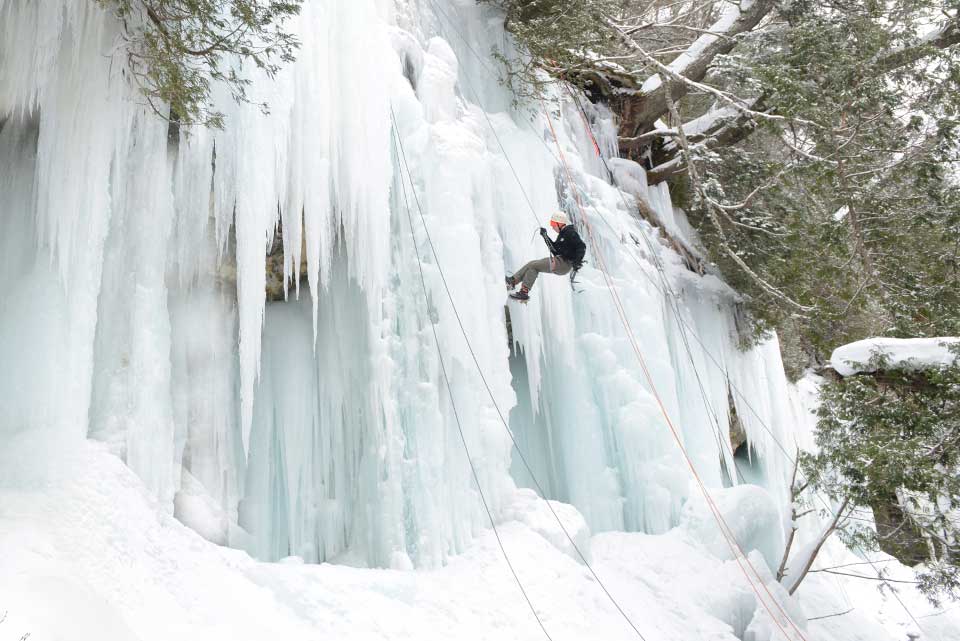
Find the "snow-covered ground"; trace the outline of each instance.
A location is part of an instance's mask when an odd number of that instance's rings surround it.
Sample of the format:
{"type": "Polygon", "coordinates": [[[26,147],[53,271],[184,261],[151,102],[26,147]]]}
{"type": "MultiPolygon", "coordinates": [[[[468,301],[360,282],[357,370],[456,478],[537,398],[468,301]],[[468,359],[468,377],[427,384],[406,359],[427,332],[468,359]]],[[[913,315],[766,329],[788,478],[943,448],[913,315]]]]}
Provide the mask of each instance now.
{"type": "MultiPolygon", "coordinates": [[[[244,552],[211,544],[160,509],[140,479],[102,445],[91,441],[67,442],[51,434],[36,433],[15,439],[0,452],[0,619],[0,641],[17,641],[28,632],[32,641],[113,641],[152,640],[243,641],[247,639],[542,639],[542,633],[519,593],[490,530],[484,529],[466,551],[439,570],[408,571],[305,564],[293,558],[276,563],[257,562],[244,552]]],[[[589,548],[593,569],[649,641],[755,639],[747,629],[764,623],[737,563],[723,557],[700,528],[708,516],[693,505],[679,527],[665,534],[609,533],[591,537],[589,548]]],[[[562,540],[541,507],[534,506],[529,491],[519,490],[514,500],[525,522],[510,519],[498,527],[506,549],[550,636],[556,640],[637,639],[581,563],[552,543],[562,540]]],[[[881,596],[870,582],[816,573],[802,586],[800,602],[786,606],[809,640],[902,640],[913,627],[896,601],[881,596]],[[803,623],[803,619],[850,611],[842,616],[803,623]]],[[[955,640],[960,629],[960,610],[938,614],[908,589],[901,596],[922,625],[924,639],[955,640]]],[[[722,496],[742,519],[733,525],[743,541],[764,511],[743,511],[744,494],[763,492],[742,487],[722,496]]],[[[857,561],[834,551],[830,564],[857,561]]],[[[908,570],[900,568],[890,576],[901,579],[908,570]]],[[[760,551],[750,557],[763,568],[760,551]]]]}

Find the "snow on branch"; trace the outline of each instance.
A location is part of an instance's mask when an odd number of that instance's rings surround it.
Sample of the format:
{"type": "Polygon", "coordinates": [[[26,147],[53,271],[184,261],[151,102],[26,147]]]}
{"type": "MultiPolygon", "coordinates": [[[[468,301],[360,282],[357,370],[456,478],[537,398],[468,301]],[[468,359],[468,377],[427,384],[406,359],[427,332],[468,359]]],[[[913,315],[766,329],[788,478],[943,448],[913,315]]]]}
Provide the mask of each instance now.
{"type": "Polygon", "coordinates": [[[960,43],[960,26],[955,15],[950,20],[919,39],[915,44],[896,47],[874,61],[873,68],[881,73],[885,73],[912,63],[925,57],[934,50],[947,48],[960,43]]]}
{"type": "MultiPolygon", "coordinates": [[[[704,138],[718,131],[739,117],[741,111],[729,106],[715,108],[700,116],[689,121],[683,125],[685,133],[690,141],[698,142],[704,138]]],[[[654,129],[634,137],[622,137],[618,140],[621,146],[632,147],[638,147],[650,143],[659,138],[676,138],[679,131],[675,128],[664,125],[658,120],[654,129]]],[[[672,151],[678,151],[679,147],[675,141],[669,141],[664,146],[665,150],[672,151]]]]}
{"type": "MultiPolygon", "coordinates": [[[[747,10],[753,4],[752,0],[747,0],[740,4],[734,3],[726,4],[718,20],[702,35],[689,46],[684,52],[666,66],[675,75],[685,75],[689,66],[696,62],[708,47],[722,38],[727,38],[727,32],[731,30],[735,23],[741,16],[742,10],[747,10]]],[[[662,80],[660,74],[654,74],[645,81],[641,87],[642,93],[650,93],[662,85],[662,80]]]]}
{"type": "Polygon", "coordinates": [[[681,54],[669,64],[662,63],[652,52],[646,50],[631,34],[629,30],[611,18],[605,19],[624,46],[638,54],[646,62],[658,71],[642,85],[640,89],[632,90],[642,102],[635,119],[639,131],[643,131],[646,127],[668,111],[666,96],[666,85],[672,85],[672,97],[675,101],[693,89],[713,95],[721,102],[758,118],[784,119],[779,116],[750,111],[746,101],[734,95],[702,83],[710,64],[720,54],[728,53],[736,43],[735,36],[752,30],[775,6],[774,0],[746,0],[738,4],[731,2],[721,15],[720,19],[708,30],[712,32],[701,35],[681,54]]]}
{"type": "Polygon", "coordinates": [[[814,309],[799,303],[756,273],[730,245],[720,219],[720,215],[730,219],[723,210],[717,207],[714,201],[708,197],[705,191],[695,164],[692,160],[692,152],[683,128],[673,95],[673,89],[669,84],[664,94],[667,110],[678,125],[678,136],[687,165],[687,170],[694,190],[704,202],[704,208],[712,224],[718,233],[723,251],[731,258],[744,274],[754,281],[757,286],[769,295],[789,305],[796,310],[803,312],[808,312],[814,309]]]}
{"type": "MultiPolygon", "coordinates": [[[[715,108],[703,116],[694,119],[683,125],[682,129],[689,143],[695,143],[690,146],[691,152],[731,145],[746,137],[755,128],[755,121],[749,114],[730,106],[715,108]]],[[[679,136],[676,132],[664,146],[664,151],[677,154],[646,172],[648,184],[657,184],[673,176],[687,171],[685,161],[680,151],[679,136]]],[[[751,112],[764,108],[762,96],[749,104],[751,112]]],[[[632,145],[632,139],[621,139],[621,144],[632,145]]],[[[664,127],[658,127],[662,132],[664,127]]]]}
{"type": "Polygon", "coordinates": [[[715,108],[700,116],[689,121],[683,125],[684,130],[688,137],[706,134],[735,119],[740,114],[740,110],[729,105],[719,108],[715,108]]]}

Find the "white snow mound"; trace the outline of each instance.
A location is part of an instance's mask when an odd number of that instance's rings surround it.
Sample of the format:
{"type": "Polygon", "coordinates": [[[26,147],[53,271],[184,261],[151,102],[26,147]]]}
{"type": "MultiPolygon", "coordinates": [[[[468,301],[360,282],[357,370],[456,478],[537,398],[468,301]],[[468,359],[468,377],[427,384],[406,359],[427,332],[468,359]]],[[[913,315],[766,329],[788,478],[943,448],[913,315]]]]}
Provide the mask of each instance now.
{"type": "Polygon", "coordinates": [[[835,349],[831,356],[830,363],[834,370],[842,376],[849,376],[859,372],[874,371],[868,367],[861,367],[857,364],[866,364],[876,353],[881,353],[889,359],[891,366],[897,369],[912,369],[917,370],[932,367],[953,365],[957,359],[956,354],[950,351],[949,346],[960,344],[960,337],[943,337],[902,339],[879,337],[874,337],[847,344],[835,349]]]}
{"type": "MultiPolygon", "coordinates": [[[[322,638],[408,640],[459,639],[538,640],[544,637],[518,590],[492,530],[484,529],[469,547],[438,570],[402,571],[304,563],[293,557],[281,563],[260,563],[241,551],[214,545],[169,515],[135,474],[103,445],[83,440],[64,440],[53,431],[38,431],[10,438],[0,456],[0,641],[18,641],[29,632],[31,641],[164,641],[168,639],[235,641],[276,638],[292,641],[322,638]]],[[[735,561],[719,559],[696,537],[710,534],[709,517],[691,505],[684,526],[660,535],[611,532],[589,538],[592,568],[646,638],[659,640],[772,641],[781,639],[735,561]]],[[[556,526],[547,524],[546,503],[521,490],[509,502],[497,532],[532,603],[555,641],[633,641],[638,637],[606,597],[588,569],[562,551],[556,526]]],[[[869,631],[871,641],[903,639],[903,616],[870,584],[832,575],[829,579],[850,581],[843,592],[865,606],[840,617],[813,620],[808,628],[802,619],[844,610],[841,594],[822,574],[808,604],[787,596],[773,580],[758,552],[747,553],[765,585],[812,641],[865,638],[856,631],[869,631]],[[886,610],[882,626],[870,622],[886,610]]],[[[768,495],[755,488],[740,488],[714,493],[720,511],[746,549],[764,547],[761,530],[769,525],[768,495]],[[732,509],[745,517],[734,520],[732,509]]],[[[960,622],[953,612],[935,613],[914,594],[903,592],[916,616],[923,616],[925,640],[955,639],[960,622]]],[[[586,551],[588,535],[581,516],[570,506],[551,502],[568,531],[586,551]]],[[[900,567],[898,576],[910,579],[910,569],[900,567]]]]}
{"type": "MultiPolygon", "coordinates": [[[[783,548],[783,536],[777,506],[768,491],[756,485],[743,485],[737,487],[711,490],[710,497],[720,514],[742,553],[747,554],[755,550],[761,554],[768,568],[776,568],[783,548]]],[[[716,518],[701,495],[693,495],[685,507],[681,527],[692,539],[701,543],[713,556],[723,559],[734,559],[736,554],[732,545],[718,527],[716,518]]]]}
{"type": "Polygon", "coordinates": [[[547,502],[539,498],[535,492],[529,489],[521,489],[517,491],[514,502],[504,510],[504,517],[511,520],[517,520],[542,536],[560,551],[579,561],[581,553],[590,562],[590,530],[582,514],[574,506],[556,501],[547,502]],[[558,519],[562,524],[562,529],[558,523],[558,519]]]}

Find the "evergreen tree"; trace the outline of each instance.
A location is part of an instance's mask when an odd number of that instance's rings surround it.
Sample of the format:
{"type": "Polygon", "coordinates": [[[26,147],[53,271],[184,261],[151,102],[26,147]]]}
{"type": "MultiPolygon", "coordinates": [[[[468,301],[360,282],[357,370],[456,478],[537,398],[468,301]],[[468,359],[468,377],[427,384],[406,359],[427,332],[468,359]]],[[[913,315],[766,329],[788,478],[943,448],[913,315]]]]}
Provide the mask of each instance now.
{"type": "MultiPolygon", "coordinates": [[[[236,101],[250,102],[246,90],[251,81],[242,72],[243,65],[250,65],[272,76],[285,63],[293,61],[299,41],[284,29],[286,22],[299,12],[302,0],[95,0],[122,20],[127,43],[128,69],[150,107],[161,116],[183,124],[201,124],[219,128],[223,126],[223,114],[211,105],[211,89],[214,83],[224,83],[236,101]]],[[[261,110],[267,111],[266,103],[260,103],[261,110]]]]}
{"type": "Polygon", "coordinates": [[[614,55],[617,47],[613,32],[606,24],[605,17],[617,11],[622,2],[615,0],[478,0],[498,7],[504,11],[504,25],[522,47],[523,55],[519,58],[496,55],[503,65],[506,81],[516,96],[526,97],[537,94],[552,75],[568,77],[614,61],[607,58],[608,54],[614,55]]]}
{"type": "MultiPolygon", "coordinates": [[[[950,169],[957,156],[956,137],[960,56],[956,47],[939,48],[919,32],[932,27],[923,20],[936,3],[884,3],[882,11],[867,12],[865,3],[839,2],[814,9],[795,6],[792,24],[781,33],[763,34],[731,66],[748,66],[764,95],[764,104],[787,121],[763,123],[752,136],[732,148],[717,148],[708,162],[714,177],[712,198],[746,205],[732,210],[728,230],[748,264],[800,302],[816,309],[802,317],[801,330],[814,355],[825,354],[836,345],[865,335],[932,336],[960,333],[960,278],[956,238],[960,228],[960,192],[950,169]]],[[[750,307],[762,327],[782,327],[798,317],[751,284],[717,251],[712,252],[726,275],[752,297],[750,307]]],[[[700,223],[710,246],[717,232],[700,223]]]]}
{"type": "Polygon", "coordinates": [[[886,551],[907,562],[924,564],[919,574],[919,589],[935,602],[945,594],[960,599],[960,449],[960,366],[931,368],[918,371],[891,368],[883,355],[877,355],[863,368],[870,372],[851,376],[823,388],[817,432],[818,455],[806,455],[804,465],[810,480],[836,500],[845,499],[875,515],[876,528],[865,527],[862,520],[846,521],[841,531],[854,546],[886,551]]]}

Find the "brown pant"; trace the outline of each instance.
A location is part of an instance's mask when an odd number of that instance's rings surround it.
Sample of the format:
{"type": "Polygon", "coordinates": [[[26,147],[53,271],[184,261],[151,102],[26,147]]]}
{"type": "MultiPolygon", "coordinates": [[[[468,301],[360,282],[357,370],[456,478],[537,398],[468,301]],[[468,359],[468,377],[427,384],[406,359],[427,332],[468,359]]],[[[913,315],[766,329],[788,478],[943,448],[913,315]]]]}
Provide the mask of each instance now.
{"type": "Polygon", "coordinates": [[[513,274],[513,281],[520,282],[528,289],[532,288],[540,273],[552,273],[558,275],[564,275],[570,272],[572,268],[571,264],[561,257],[556,256],[530,261],[513,274]]]}

